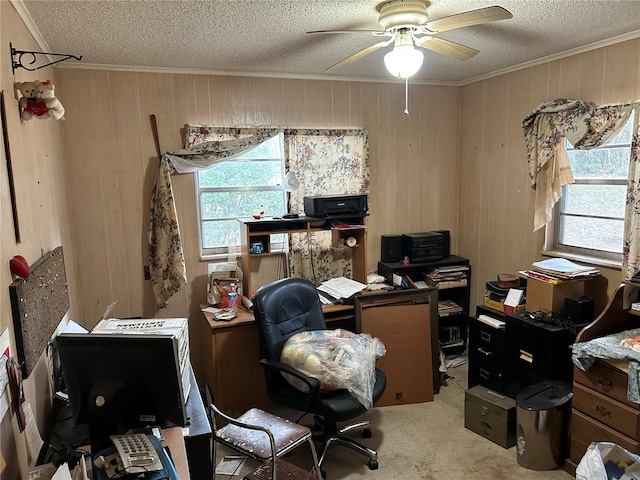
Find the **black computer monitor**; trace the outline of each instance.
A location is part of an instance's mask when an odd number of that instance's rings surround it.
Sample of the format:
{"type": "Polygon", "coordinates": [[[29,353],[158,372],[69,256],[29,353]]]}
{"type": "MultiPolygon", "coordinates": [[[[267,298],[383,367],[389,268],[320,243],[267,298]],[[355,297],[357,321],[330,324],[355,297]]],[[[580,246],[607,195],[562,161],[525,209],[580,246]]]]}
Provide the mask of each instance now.
{"type": "Polygon", "coordinates": [[[91,434],[92,448],[104,448],[109,435],[124,433],[129,430],[152,426],[168,427],[173,426],[184,426],[187,422],[187,416],[181,376],[178,341],[175,337],[167,335],[145,334],[78,334],[62,333],[56,337],[55,342],[72,415],[76,423],[88,424],[91,434]]]}

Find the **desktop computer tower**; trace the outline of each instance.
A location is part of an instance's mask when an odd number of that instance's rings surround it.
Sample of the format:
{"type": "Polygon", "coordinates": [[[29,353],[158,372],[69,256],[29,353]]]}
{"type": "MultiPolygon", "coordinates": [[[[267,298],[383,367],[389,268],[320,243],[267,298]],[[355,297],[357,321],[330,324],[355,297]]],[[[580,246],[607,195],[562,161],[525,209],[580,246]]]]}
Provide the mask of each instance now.
{"type": "Polygon", "coordinates": [[[381,235],[381,261],[387,263],[400,262],[402,257],[402,235],[381,235]]]}

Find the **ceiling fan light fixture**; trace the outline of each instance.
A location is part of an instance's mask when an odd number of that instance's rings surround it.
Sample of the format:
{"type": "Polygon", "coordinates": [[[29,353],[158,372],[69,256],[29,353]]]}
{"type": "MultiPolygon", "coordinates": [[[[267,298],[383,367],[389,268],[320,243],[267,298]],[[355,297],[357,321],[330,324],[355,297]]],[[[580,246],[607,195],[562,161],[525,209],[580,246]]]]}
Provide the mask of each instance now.
{"type": "Polygon", "coordinates": [[[398,45],[384,56],[384,62],[387,69],[391,74],[398,78],[407,78],[412,76],[419,71],[422,65],[424,57],[423,53],[411,45],[398,45]]]}

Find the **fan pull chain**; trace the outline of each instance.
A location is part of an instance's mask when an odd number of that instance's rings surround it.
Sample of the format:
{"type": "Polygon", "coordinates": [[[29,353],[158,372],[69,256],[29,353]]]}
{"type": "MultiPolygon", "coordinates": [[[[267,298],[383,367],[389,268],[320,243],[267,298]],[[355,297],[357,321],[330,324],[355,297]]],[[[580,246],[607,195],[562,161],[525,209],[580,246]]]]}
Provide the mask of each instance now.
{"type": "Polygon", "coordinates": [[[409,115],[408,104],[408,77],[405,77],[405,108],[404,113],[407,115],[409,115]]]}

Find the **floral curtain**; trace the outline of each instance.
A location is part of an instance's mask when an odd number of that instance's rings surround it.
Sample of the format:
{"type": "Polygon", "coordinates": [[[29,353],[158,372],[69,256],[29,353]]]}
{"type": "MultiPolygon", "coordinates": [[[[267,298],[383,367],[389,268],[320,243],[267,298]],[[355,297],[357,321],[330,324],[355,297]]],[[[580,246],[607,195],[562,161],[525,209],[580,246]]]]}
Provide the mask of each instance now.
{"type": "MultiPolygon", "coordinates": [[[[368,139],[366,130],[359,129],[345,130],[298,130],[284,130],[285,155],[288,170],[296,175],[299,181],[299,187],[290,194],[289,211],[296,213],[304,211],[303,200],[305,196],[322,195],[365,194],[369,189],[369,174],[368,139]]],[[[289,270],[291,275],[309,279],[317,285],[328,279],[343,276],[351,279],[352,267],[350,251],[332,249],[331,232],[316,232],[308,234],[290,234],[289,270]]]]}
{"type": "Polygon", "coordinates": [[[181,238],[170,176],[175,173],[181,174],[207,168],[217,162],[234,158],[282,131],[269,128],[216,128],[197,126],[187,126],[186,149],[166,153],[161,159],[155,183],[152,193],[148,230],[150,275],[157,306],[162,309],[167,306],[168,300],[186,284],[186,269],[181,238]]]}
{"type": "Polygon", "coordinates": [[[523,128],[526,145],[529,174],[532,188],[536,191],[535,198],[534,231],[546,225],[550,220],[553,207],[562,194],[562,186],[573,183],[574,179],[565,146],[565,138],[569,140],[574,147],[580,149],[596,148],[604,144],[616,135],[623,127],[629,118],[632,111],[632,104],[610,105],[594,107],[582,101],[562,98],[543,103],[523,120],[523,128]]]}
{"type": "Polygon", "coordinates": [[[562,151],[566,154],[564,147],[565,135],[575,148],[584,149],[596,148],[605,144],[623,128],[633,112],[635,112],[632,139],[626,202],[622,269],[623,279],[627,280],[640,270],[640,103],[635,102],[594,107],[578,100],[558,99],[543,104],[524,119],[523,126],[528,153],[529,173],[533,187],[536,191],[536,217],[534,221],[534,230],[546,224],[550,218],[551,208],[560,196],[562,186],[554,183],[561,175],[555,176],[559,168],[565,168],[562,151]],[[553,176],[544,169],[546,165],[555,161],[561,165],[552,165],[553,176]],[[545,192],[538,198],[540,186],[544,186],[545,192]]]}
{"type": "Polygon", "coordinates": [[[544,226],[551,218],[551,210],[561,195],[562,186],[574,182],[564,142],[565,137],[569,134],[579,138],[585,133],[588,122],[589,106],[580,100],[557,99],[542,104],[522,121],[527,151],[528,170],[532,188],[536,191],[535,196],[534,231],[544,226]]]}
{"type": "Polygon", "coordinates": [[[631,155],[627,191],[623,253],[623,279],[628,280],[637,272],[640,270],[640,104],[637,103],[632,106],[635,111],[631,149],[631,155]]]}

